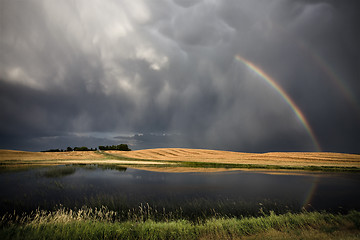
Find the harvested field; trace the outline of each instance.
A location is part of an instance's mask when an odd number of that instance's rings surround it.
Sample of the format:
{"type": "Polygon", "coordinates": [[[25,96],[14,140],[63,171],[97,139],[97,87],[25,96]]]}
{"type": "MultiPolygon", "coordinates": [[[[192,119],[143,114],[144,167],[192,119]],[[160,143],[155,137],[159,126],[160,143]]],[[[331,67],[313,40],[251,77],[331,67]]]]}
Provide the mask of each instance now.
{"type": "Polygon", "coordinates": [[[82,164],[113,164],[120,165],[124,164],[137,165],[141,164],[154,165],[165,164],[165,162],[151,161],[139,161],[135,159],[133,160],[109,159],[109,156],[101,154],[97,152],[91,151],[83,151],[61,152],[31,152],[8,150],[0,150],[0,162],[2,166],[9,167],[19,167],[29,165],[49,165],[82,164]]]}
{"type": "Polygon", "coordinates": [[[333,153],[319,152],[281,152],[259,153],[245,153],[225,151],[198,149],[170,148],[161,148],[157,149],[149,149],[126,152],[110,151],[108,152],[114,155],[140,159],[168,161],[179,161],[196,162],[215,163],[238,164],[252,164],[265,165],[288,166],[325,166],[348,167],[360,167],[360,155],[354,154],[333,153]]]}
{"type": "Polygon", "coordinates": [[[100,159],[105,159],[107,158],[92,151],[83,151],[61,152],[29,152],[25,151],[7,150],[0,150],[0,161],[9,160],[35,160],[33,161],[40,160],[38,161],[47,160],[86,160],[91,159],[89,160],[100,159]]]}
{"type": "Polygon", "coordinates": [[[255,153],[245,153],[215,150],[195,149],[173,148],[160,148],[158,149],[149,149],[133,151],[109,151],[97,152],[93,151],[53,152],[30,152],[7,150],[0,150],[0,164],[3,168],[10,167],[17,167],[33,165],[53,165],[76,164],[95,164],[118,165],[129,166],[136,168],[153,171],[174,172],[203,172],[232,170],[242,168],[250,169],[254,168],[259,169],[269,169],[281,167],[299,169],[308,167],[341,168],[353,168],[360,169],[360,155],[351,154],[316,152],[279,152],[263,153],[259,154],[255,153]]]}

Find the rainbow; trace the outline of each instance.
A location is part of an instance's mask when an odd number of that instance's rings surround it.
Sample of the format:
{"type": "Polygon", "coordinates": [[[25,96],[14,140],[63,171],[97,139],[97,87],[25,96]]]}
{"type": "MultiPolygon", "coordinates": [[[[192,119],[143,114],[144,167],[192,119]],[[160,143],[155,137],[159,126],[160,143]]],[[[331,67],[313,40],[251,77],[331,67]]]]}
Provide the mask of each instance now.
{"type": "Polygon", "coordinates": [[[278,33],[276,34],[285,34],[286,37],[290,38],[292,43],[310,58],[311,62],[315,64],[321,71],[333,84],[336,88],[344,97],[351,105],[356,111],[358,117],[360,118],[360,106],[358,98],[346,82],[346,80],[337,73],[335,71],[323,57],[302,40],[289,35],[287,31],[279,25],[271,25],[275,28],[272,29],[278,33]]]}
{"type": "Polygon", "coordinates": [[[356,98],[352,91],[343,79],[342,79],[336,74],[334,70],[330,68],[330,67],[322,57],[311,50],[306,44],[301,41],[297,41],[296,43],[298,47],[310,56],[311,59],[321,70],[336,86],[336,87],[342,94],[352,105],[356,110],[358,115],[360,115],[360,108],[356,98]]]}
{"type": "Polygon", "coordinates": [[[302,208],[307,209],[310,205],[313,197],[316,191],[319,181],[319,177],[315,176],[315,178],[312,183],[310,188],[306,195],[302,205],[302,208]]]}
{"type": "Polygon", "coordinates": [[[283,89],[280,85],[261,69],[257,66],[239,55],[236,55],[236,59],[244,64],[253,71],[259,76],[274,89],[279,93],[279,94],[291,108],[304,127],[311,138],[314,145],[317,151],[321,151],[320,145],[314,133],[304,115],[299,108],[295,103],[283,89]]]}

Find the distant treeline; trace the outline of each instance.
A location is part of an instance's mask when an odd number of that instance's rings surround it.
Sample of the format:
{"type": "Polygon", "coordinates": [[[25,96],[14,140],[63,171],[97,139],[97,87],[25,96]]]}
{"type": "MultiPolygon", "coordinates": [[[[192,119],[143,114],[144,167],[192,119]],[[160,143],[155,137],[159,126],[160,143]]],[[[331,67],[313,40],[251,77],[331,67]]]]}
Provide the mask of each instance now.
{"type": "Polygon", "coordinates": [[[104,146],[99,146],[99,150],[112,150],[127,151],[131,151],[131,150],[128,146],[127,144],[122,144],[118,145],[104,146]]]}
{"type": "MultiPolygon", "coordinates": [[[[89,148],[84,146],[82,147],[75,147],[73,148],[69,147],[68,146],[66,150],[62,149],[51,149],[43,151],[41,152],[62,152],[79,151],[97,151],[97,148],[89,148]]],[[[102,146],[98,146],[99,150],[112,150],[127,151],[131,151],[127,144],[120,144],[120,145],[102,146]]]]}

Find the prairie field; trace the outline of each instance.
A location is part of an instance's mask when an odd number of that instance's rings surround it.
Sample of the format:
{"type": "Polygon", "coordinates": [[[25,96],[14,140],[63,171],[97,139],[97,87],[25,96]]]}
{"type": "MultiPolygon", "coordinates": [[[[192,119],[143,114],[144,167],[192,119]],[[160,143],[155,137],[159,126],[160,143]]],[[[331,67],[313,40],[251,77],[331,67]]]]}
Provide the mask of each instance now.
{"type": "Polygon", "coordinates": [[[334,170],[344,169],[358,171],[360,168],[360,155],[355,154],[316,152],[280,152],[258,153],[247,153],[215,150],[174,148],[159,148],[157,149],[150,149],[130,151],[83,151],[61,152],[31,152],[8,150],[0,150],[0,164],[3,168],[12,167],[19,167],[41,165],[94,164],[128,166],[135,168],[154,171],[173,172],[212,172],[230,170],[242,168],[245,169],[282,169],[325,170],[329,169],[334,170]]]}
{"type": "Polygon", "coordinates": [[[157,149],[149,149],[126,152],[109,151],[110,154],[131,158],[135,158],[151,160],[159,160],[164,161],[169,160],[173,161],[194,162],[216,163],[237,164],[248,164],[271,165],[302,166],[330,166],[353,167],[360,167],[360,155],[339,153],[315,152],[280,152],[258,153],[246,153],[214,150],[196,149],[172,148],[161,148],[157,149]]]}
{"type": "Polygon", "coordinates": [[[23,161],[30,160],[34,161],[53,160],[92,160],[104,158],[106,158],[98,154],[93,151],[89,151],[83,152],[79,151],[63,152],[29,152],[25,151],[7,150],[0,150],[0,161],[11,160],[25,160],[23,161]]]}
{"type": "MultiPolygon", "coordinates": [[[[117,157],[113,158],[109,157],[109,155],[99,154],[99,152],[93,151],[82,151],[60,152],[32,152],[9,150],[0,150],[0,165],[6,167],[19,167],[33,165],[42,165],[46,166],[53,165],[76,164],[95,164],[112,165],[131,164],[135,165],[144,163],[143,161],[139,161],[135,159],[129,159],[123,160],[117,157]]],[[[163,163],[155,161],[146,161],[146,164],[163,164],[163,163]]]]}

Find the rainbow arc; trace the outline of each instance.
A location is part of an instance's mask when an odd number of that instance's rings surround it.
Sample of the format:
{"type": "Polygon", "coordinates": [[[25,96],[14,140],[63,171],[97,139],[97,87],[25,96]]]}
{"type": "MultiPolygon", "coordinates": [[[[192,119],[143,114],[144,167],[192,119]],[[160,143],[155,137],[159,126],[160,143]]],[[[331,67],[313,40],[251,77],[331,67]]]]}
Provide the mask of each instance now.
{"type": "Polygon", "coordinates": [[[309,135],[317,151],[321,152],[321,148],[319,143],[310,125],[304,115],[300,109],[285,91],[278,83],[259,67],[257,66],[253,63],[244,58],[239,55],[236,55],[235,59],[241,62],[254,72],[273,88],[283,99],[290,107],[302,124],[309,135]]]}

